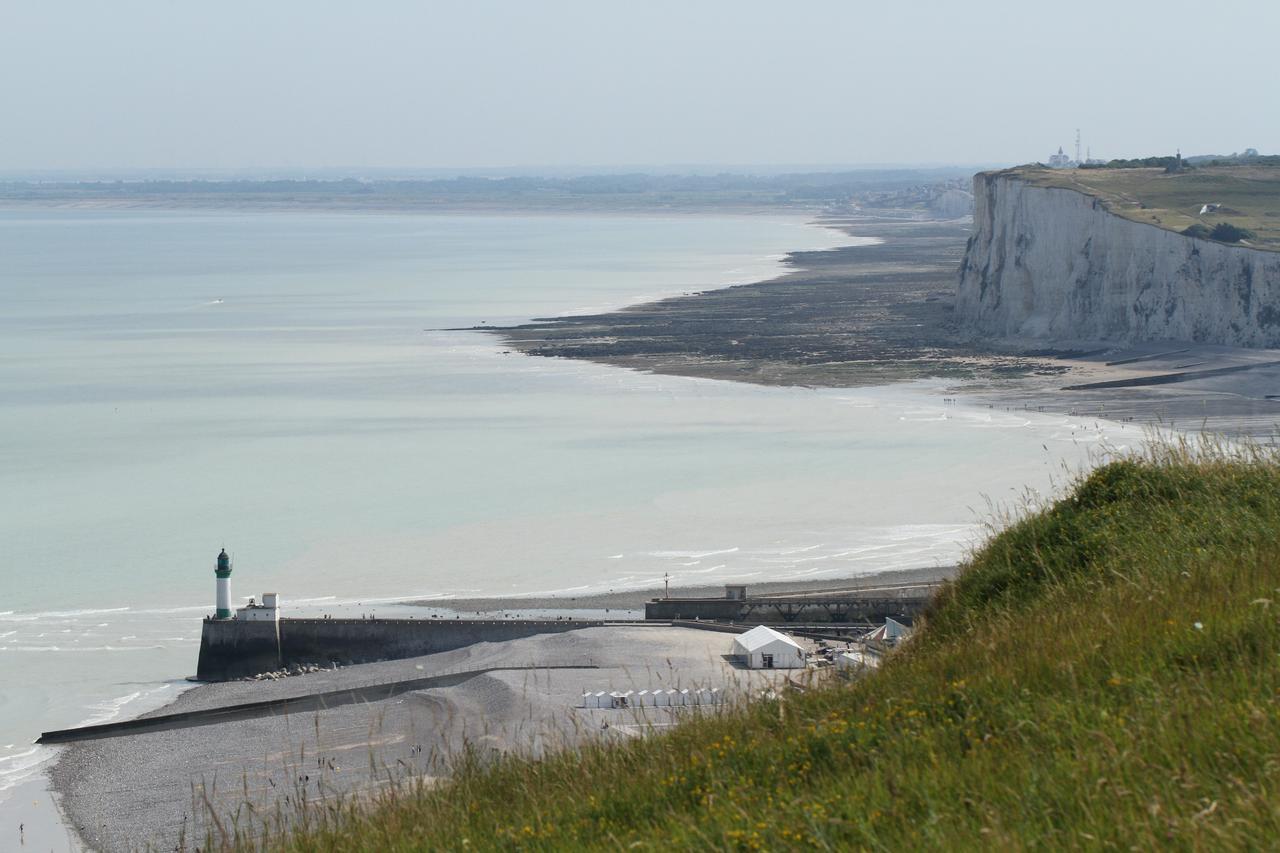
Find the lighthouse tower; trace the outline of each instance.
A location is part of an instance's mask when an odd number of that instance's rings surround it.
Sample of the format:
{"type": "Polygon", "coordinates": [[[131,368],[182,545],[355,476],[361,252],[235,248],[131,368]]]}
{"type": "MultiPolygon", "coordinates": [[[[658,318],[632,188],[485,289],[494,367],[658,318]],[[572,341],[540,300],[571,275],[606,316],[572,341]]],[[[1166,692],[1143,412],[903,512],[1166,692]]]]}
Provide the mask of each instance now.
{"type": "Polygon", "coordinates": [[[218,556],[215,570],[216,582],[216,610],[215,619],[233,619],[230,602],[230,578],[232,570],[231,560],[224,547],[218,556]]]}

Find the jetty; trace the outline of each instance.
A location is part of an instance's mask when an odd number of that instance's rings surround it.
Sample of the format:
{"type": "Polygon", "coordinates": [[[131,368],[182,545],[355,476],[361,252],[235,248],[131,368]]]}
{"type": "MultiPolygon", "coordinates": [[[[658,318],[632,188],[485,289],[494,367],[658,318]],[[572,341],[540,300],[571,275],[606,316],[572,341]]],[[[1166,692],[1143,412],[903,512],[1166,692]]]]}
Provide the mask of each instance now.
{"type": "Polygon", "coordinates": [[[796,623],[857,626],[883,624],[887,618],[908,624],[925,606],[937,587],[937,582],[859,587],[808,593],[775,593],[764,596],[751,596],[744,585],[726,585],[724,597],[665,597],[652,599],[645,604],[645,620],[685,621],[702,620],[724,623],[775,624],[790,625],[796,623]]]}

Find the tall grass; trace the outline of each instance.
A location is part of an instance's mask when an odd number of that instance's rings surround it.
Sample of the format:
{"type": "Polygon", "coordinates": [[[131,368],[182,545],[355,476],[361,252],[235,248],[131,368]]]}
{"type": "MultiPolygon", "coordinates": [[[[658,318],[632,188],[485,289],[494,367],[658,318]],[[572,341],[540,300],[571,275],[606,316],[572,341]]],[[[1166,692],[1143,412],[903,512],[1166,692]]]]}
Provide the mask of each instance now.
{"type": "Polygon", "coordinates": [[[367,802],[327,811],[301,831],[241,845],[286,850],[538,849],[711,847],[721,849],[984,847],[1199,848],[1270,846],[1280,833],[1280,462],[1262,450],[1196,452],[1168,446],[1105,465],[1079,480],[1063,500],[1011,523],[987,542],[933,604],[916,638],[873,676],[703,718],[643,740],[557,753],[541,760],[462,761],[448,785],[391,787],[367,802]]]}

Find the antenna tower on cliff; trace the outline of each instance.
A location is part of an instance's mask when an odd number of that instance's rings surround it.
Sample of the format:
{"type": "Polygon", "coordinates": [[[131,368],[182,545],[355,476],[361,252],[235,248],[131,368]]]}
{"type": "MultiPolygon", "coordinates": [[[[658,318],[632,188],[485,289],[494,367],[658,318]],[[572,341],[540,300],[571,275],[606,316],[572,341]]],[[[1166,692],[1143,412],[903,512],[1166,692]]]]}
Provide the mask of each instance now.
{"type": "Polygon", "coordinates": [[[1075,158],[1078,164],[1081,162],[1081,137],[1079,127],[1076,131],[1075,158]]]}

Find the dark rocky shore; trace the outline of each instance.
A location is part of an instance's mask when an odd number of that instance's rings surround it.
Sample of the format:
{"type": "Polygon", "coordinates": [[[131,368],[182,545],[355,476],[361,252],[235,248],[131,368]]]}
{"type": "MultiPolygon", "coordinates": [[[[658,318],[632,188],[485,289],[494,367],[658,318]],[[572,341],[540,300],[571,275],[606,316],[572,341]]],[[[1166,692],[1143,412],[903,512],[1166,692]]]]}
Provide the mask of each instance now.
{"type": "Polygon", "coordinates": [[[881,384],[925,377],[973,379],[1061,372],[1066,369],[1049,359],[980,347],[964,339],[951,318],[955,279],[969,232],[968,220],[943,221],[901,218],[828,218],[821,223],[860,238],[875,238],[876,244],[790,254],[785,262],[793,271],[779,278],[633,306],[612,313],[542,319],[516,327],[482,330],[500,333],[514,348],[529,355],[579,358],[658,373],[728,379],[764,384],[840,387],[881,384]]]}
{"type": "Polygon", "coordinates": [[[527,355],[584,359],[648,372],[776,385],[855,387],[929,378],[948,380],[947,392],[991,408],[1051,412],[1080,417],[1134,422],[1274,441],[1280,429],[1280,351],[1161,342],[1133,344],[1090,341],[1040,342],[996,341],[963,328],[953,312],[958,275],[970,230],[969,221],[880,216],[824,217],[823,224],[878,243],[790,254],[785,262],[792,271],[776,279],[662,300],[603,314],[542,319],[510,328],[483,327],[527,355]]]}

